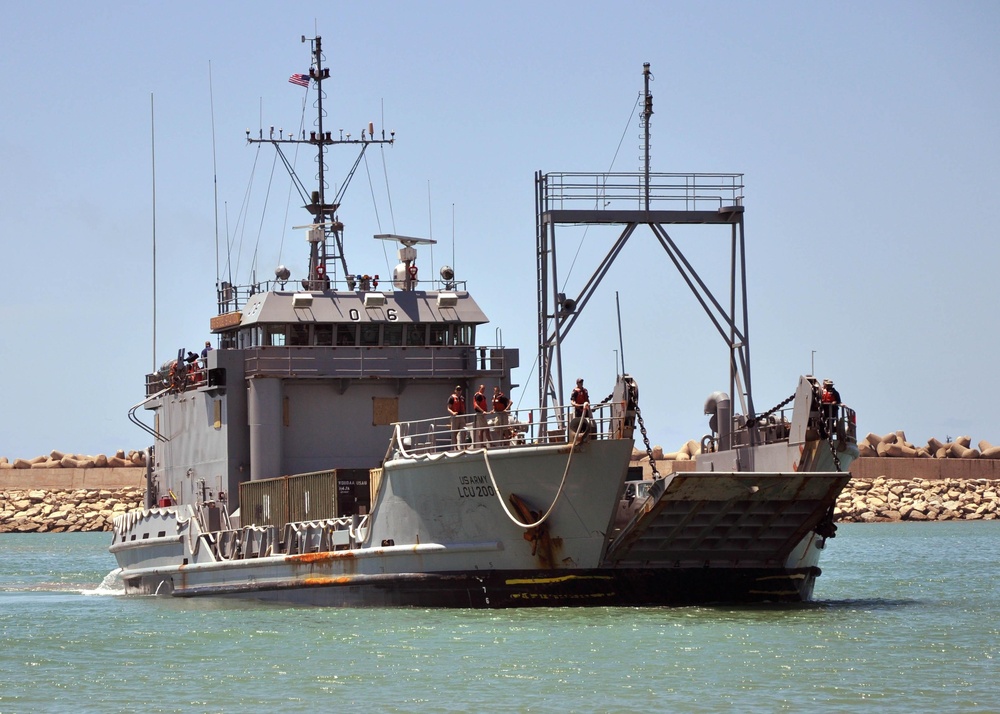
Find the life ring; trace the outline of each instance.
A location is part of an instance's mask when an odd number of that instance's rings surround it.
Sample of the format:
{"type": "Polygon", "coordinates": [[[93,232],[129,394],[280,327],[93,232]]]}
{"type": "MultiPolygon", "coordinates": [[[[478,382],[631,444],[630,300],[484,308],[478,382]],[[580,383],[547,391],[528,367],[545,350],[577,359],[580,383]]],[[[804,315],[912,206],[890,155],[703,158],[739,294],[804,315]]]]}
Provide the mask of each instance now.
{"type": "Polygon", "coordinates": [[[318,263],[316,267],[316,273],[318,277],[322,278],[325,274],[325,267],[322,263],[318,263]]]}
{"type": "Polygon", "coordinates": [[[409,276],[412,280],[416,280],[418,271],[417,265],[411,265],[408,269],[409,276]]]}

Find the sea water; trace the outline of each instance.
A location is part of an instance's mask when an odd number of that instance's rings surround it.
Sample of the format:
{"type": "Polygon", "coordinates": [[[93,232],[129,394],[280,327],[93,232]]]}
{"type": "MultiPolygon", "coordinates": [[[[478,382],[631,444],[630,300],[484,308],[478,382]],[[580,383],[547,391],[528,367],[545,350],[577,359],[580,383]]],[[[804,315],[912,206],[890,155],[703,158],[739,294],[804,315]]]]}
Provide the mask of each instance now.
{"type": "Polygon", "coordinates": [[[329,711],[346,708],[375,712],[688,712],[859,711],[1000,711],[1000,587],[1000,522],[845,524],[827,545],[813,603],[795,606],[485,610],[325,609],[222,601],[124,597],[114,576],[108,534],[4,534],[0,544],[0,712],[156,712],[329,711]]]}

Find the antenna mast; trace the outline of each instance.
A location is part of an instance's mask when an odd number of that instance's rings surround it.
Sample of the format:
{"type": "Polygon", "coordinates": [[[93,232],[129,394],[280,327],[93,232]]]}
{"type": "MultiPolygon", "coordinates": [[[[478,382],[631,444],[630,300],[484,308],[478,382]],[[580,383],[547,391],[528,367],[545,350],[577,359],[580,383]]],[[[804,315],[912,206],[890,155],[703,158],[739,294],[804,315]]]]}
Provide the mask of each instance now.
{"type": "Polygon", "coordinates": [[[312,60],[307,79],[314,84],[317,95],[315,106],[317,110],[316,129],[297,137],[290,131],[287,135],[280,128],[276,137],[273,125],[267,138],[261,129],[258,138],[251,138],[248,130],[247,139],[249,143],[272,143],[290,175],[307,209],[313,215],[313,224],[309,226],[308,239],[310,244],[309,273],[304,285],[307,289],[320,290],[329,286],[328,273],[328,260],[338,260],[350,288],[353,281],[348,270],[343,248],[343,225],[335,218],[344,194],[369,144],[394,144],[394,131],[387,139],[383,128],[380,139],[374,139],[374,127],[371,123],[360,131],[361,139],[352,139],[350,133],[335,138],[324,126],[325,113],[323,107],[324,94],[321,83],[330,78],[330,70],[322,66],[323,59],[321,37],[307,38],[302,35],[302,42],[310,41],[312,50],[312,60]],[[333,200],[327,200],[325,153],[328,147],[338,144],[358,144],[362,149],[333,200]],[[310,144],[316,146],[317,178],[318,184],[315,190],[307,191],[281,149],[281,144],[310,144]]]}
{"type": "Polygon", "coordinates": [[[643,136],[644,142],[644,164],[643,169],[644,209],[650,211],[650,121],[653,113],[652,104],[652,97],[649,86],[652,77],[650,69],[650,63],[646,62],[643,66],[644,86],[644,95],[643,122],[644,132],[643,136]]]}

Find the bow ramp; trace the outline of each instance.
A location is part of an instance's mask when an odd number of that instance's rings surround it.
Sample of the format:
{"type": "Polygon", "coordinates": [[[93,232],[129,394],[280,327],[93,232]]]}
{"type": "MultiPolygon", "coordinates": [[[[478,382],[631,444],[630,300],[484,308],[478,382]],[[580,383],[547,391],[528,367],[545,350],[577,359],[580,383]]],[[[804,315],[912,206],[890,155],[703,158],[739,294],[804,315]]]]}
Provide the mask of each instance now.
{"type": "Polygon", "coordinates": [[[614,567],[662,567],[666,566],[745,567],[784,565],[796,546],[817,528],[821,537],[829,535],[821,525],[830,513],[837,496],[850,478],[850,473],[687,472],[675,474],[652,484],[647,499],[635,505],[635,512],[609,547],[605,563],[614,567]]]}

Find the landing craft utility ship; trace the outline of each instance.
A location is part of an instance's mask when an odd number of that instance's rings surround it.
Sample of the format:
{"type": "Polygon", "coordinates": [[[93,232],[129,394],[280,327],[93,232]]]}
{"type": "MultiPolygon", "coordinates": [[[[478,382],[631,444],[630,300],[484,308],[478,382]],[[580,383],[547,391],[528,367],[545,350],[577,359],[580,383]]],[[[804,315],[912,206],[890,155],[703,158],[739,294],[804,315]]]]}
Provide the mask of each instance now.
{"type": "Polygon", "coordinates": [[[112,546],[127,594],[240,597],[316,604],[480,607],[800,601],[811,595],[820,551],[835,529],[831,511],[857,453],[854,414],[812,377],[802,377],[792,397],[762,414],[753,407],[744,288],[742,177],[738,174],[650,174],[647,136],[652,110],[648,64],[643,99],[646,163],[640,174],[536,174],[537,211],[539,407],[511,411],[501,396],[485,416],[442,416],[449,393],[472,395],[481,384],[508,394],[519,351],[479,341],[487,318],[449,266],[429,280],[418,271],[417,250],[432,241],[400,235],[377,235],[397,244],[399,262],[388,281],[348,272],[340,210],[344,191],[366,148],[395,141],[370,127],[358,138],[335,136],[324,127],[323,84],[330,79],[318,37],[311,40],[313,66],[298,81],[315,89],[316,127],[297,136],[261,132],[249,142],[270,144],[288,167],[310,214],[308,275],[298,283],[280,266],[273,282],[243,286],[221,283],[212,327],[219,349],[179,357],[147,377],[142,408],[154,412],[145,507],[116,519],[112,546]],[[693,472],[638,478],[629,469],[636,425],[645,437],[635,379],[623,373],[600,403],[563,405],[562,342],[621,248],[640,225],[649,227],[700,300],[731,352],[730,393],[736,393],[744,412],[735,414],[729,396],[716,392],[705,405],[711,426],[693,472]],[[729,311],[710,293],[663,227],[673,223],[730,227],[732,263],[729,311]],[[600,266],[575,299],[557,290],[556,227],[567,224],[624,227],[600,266]],[[325,192],[326,153],[333,147],[354,148],[359,154],[335,198],[325,192]],[[282,150],[297,143],[317,150],[318,188],[308,194],[282,150]]]}

